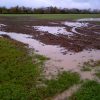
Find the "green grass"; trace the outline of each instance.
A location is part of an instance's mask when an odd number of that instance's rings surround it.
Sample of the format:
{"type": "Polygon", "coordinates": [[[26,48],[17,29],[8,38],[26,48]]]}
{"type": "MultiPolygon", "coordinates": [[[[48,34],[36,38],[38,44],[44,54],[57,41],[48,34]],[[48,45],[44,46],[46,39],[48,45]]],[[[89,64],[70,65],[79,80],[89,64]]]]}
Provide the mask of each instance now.
{"type": "Polygon", "coordinates": [[[80,78],[78,74],[77,73],[65,72],[61,72],[63,73],[59,74],[57,79],[45,80],[44,81],[44,85],[45,83],[44,87],[40,86],[38,86],[38,87],[34,89],[34,86],[31,90],[32,96],[31,94],[32,98],[35,98],[32,100],[44,100],[45,98],[48,99],[53,100],[51,99],[53,95],[54,96],[60,93],[69,88],[75,84],[78,84],[80,82],[80,78]],[[35,93],[34,91],[35,89],[35,93]]]}
{"type": "Polygon", "coordinates": [[[32,64],[32,57],[31,57],[27,55],[28,51],[19,44],[21,43],[17,43],[13,41],[13,42],[6,39],[4,39],[0,38],[0,100],[25,100],[27,97],[28,93],[29,93],[31,88],[36,84],[36,81],[38,77],[40,74],[39,65],[35,64],[32,64]]]}
{"type": "Polygon", "coordinates": [[[0,100],[44,100],[44,99],[55,95],[67,89],[73,85],[78,83],[80,79],[79,80],[79,75],[76,73],[68,72],[64,72],[58,75],[57,79],[53,79],[49,80],[45,79],[42,75],[42,68],[43,62],[47,59],[44,57],[39,55],[35,55],[35,53],[32,57],[28,55],[28,50],[23,47],[25,46],[20,43],[16,43],[15,41],[7,40],[9,39],[0,38],[0,100]]]}
{"type": "Polygon", "coordinates": [[[89,81],[85,82],[79,90],[74,94],[73,95],[70,99],[71,100],[100,100],[100,84],[95,81],[89,81]]]}
{"type": "Polygon", "coordinates": [[[57,79],[55,81],[54,79],[46,81],[47,87],[47,92],[48,90],[47,94],[48,92],[47,96],[52,96],[56,93],[59,93],[67,89],[73,85],[78,83],[80,80],[79,75],[76,73],[68,72],[64,72],[60,74],[59,74],[57,79]]]}
{"type": "Polygon", "coordinates": [[[65,20],[70,19],[71,20],[83,18],[100,18],[100,14],[0,14],[0,16],[7,16],[11,17],[14,16],[12,17],[16,16],[14,17],[18,16],[16,17],[20,16],[18,17],[24,16],[22,17],[26,16],[35,18],[39,19],[43,19],[56,20],[65,20]]]}

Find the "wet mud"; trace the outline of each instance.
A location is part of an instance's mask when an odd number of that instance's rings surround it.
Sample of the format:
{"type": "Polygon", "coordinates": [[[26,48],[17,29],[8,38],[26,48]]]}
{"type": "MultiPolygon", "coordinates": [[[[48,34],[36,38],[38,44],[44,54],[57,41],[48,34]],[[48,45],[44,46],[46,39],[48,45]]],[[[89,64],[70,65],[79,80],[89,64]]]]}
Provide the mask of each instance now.
{"type": "Polygon", "coordinates": [[[63,47],[70,51],[77,52],[83,51],[85,49],[100,49],[100,25],[98,23],[94,22],[76,22],[70,21],[70,22],[62,20],[62,21],[43,20],[38,20],[31,17],[27,18],[27,17],[18,18],[20,17],[1,17],[0,19],[0,23],[5,25],[7,26],[2,26],[2,27],[1,31],[10,32],[21,33],[25,34],[29,34],[33,36],[33,38],[45,44],[50,45],[60,45],[58,46],[63,47]],[[49,34],[48,29],[46,30],[41,29],[40,31],[36,28],[49,28],[49,31],[53,32],[49,34]],[[55,32],[55,28],[57,32],[59,33],[55,32]],[[57,28],[58,26],[58,30],[57,28]]]}

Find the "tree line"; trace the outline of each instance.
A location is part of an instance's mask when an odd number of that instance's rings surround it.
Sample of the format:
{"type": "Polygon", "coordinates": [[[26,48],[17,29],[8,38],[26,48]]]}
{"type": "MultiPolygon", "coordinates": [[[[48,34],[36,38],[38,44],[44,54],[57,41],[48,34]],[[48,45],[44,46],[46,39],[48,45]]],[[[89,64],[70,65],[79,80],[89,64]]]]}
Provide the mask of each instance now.
{"type": "Polygon", "coordinates": [[[15,7],[8,8],[4,7],[0,7],[0,14],[100,14],[100,10],[94,9],[95,10],[87,9],[81,9],[83,10],[74,8],[72,9],[65,8],[61,9],[63,8],[52,7],[48,7],[42,8],[44,7],[40,8],[36,8],[24,7],[25,6],[21,7],[17,6],[15,7]]]}

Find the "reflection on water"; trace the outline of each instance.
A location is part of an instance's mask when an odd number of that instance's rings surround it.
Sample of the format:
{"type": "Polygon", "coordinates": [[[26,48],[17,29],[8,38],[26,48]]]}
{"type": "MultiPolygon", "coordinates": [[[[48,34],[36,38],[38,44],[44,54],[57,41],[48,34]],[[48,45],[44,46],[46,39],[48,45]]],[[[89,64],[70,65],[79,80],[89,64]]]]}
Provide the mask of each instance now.
{"type": "Polygon", "coordinates": [[[67,22],[69,21],[63,23],[63,24],[68,26],[71,27],[87,27],[88,25],[88,23],[82,22],[67,22]]]}
{"type": "Polygon", "coordinates": [[[84,18],[83,19],[79,19],[76,21],[100,21],[100,18],[84,18]]]}
{"type": "Polygon", "coordinates": [[[50,34],[57,35],[62,34],[65,35],[69,35],[74,33],[72,33],[67,31],[66,28],[67,27],[63,27],[53,26],[33,26],[33,27],[36,31],[45,32],[52,33],[50,34]]]}
{"type": "Polygon", "coordinates": [[[0,27],[5,26],[7,25],[1,24],[0,23],[0,27]]]}
{"type": "Polygon", "coordinates": [[[61,23],[67,26],[71,27],[71,32],[79,34],[81,34],[75,30],[78,28],[88,27],[88,24],[90,23],[80,22],[70,22],[66,21],[66,22],[61,23]]]}

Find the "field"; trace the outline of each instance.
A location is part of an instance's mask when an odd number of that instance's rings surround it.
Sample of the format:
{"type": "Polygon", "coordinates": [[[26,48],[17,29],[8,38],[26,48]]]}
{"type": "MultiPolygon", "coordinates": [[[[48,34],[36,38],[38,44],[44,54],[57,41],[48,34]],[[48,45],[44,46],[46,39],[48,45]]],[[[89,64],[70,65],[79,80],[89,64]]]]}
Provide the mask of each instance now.
{"type": "Polygon", "coordinates": [[[21,14],[22,15],[16,14],[2,14],[0,17],[0,100],[67,100],[100,100],[100,14],[43,14],[31,14],[27,15],[21,14]],[[82,21],[78,21],[78,19],[82,19],[82,21]],[[87,19],[91,17],[93,19],[87,19]]]}
{"type": "Polygon", "coordinates": [[[42,19],[55,20],[69,20],[67,19],[72,20],[73,20],[81,18],[100,18],[100,14],[0,14],[0,16],[6,16],[13,17],[11,16],[16,17],[22,17],[20,16],[26,17],[24,16],[32,17],[38,19],[42,19]]]}

